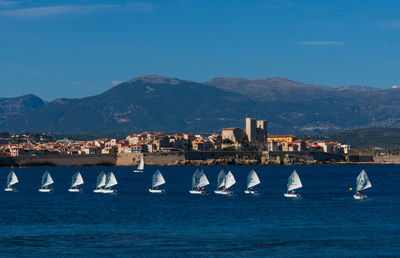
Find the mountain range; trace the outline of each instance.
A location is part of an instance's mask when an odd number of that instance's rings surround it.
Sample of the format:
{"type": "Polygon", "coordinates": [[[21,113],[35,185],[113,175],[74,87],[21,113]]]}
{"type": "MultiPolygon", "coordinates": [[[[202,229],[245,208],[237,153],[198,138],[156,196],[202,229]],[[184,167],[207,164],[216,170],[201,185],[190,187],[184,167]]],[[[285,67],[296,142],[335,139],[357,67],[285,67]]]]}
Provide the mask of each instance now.
{"type": "Polygon", "coordinates": [[[244,127],[244,117],[249,116],[268,120],[270,133],[310,134],[336,130],[375,127],[400,127],[400,108],[398,104],[400,97],[400,89],[383,89],[361,86],[346,86],[336,88],[313,84],[307,84],[277,77],[257,79],[227,78],[214,78],[209,81],[201,83],[156,75],[149,75],[135,78],[120,84],[98,95],[76,99],[61,98],[47,103],[33,94],[14,98],[0,98],[0,131],[19,132],[46,132],[91,133],[108,133],[112,132],[125,133],[141,132],[147,130],[173,132],[220,132],[221,128],[235,126],[244,127]]]}

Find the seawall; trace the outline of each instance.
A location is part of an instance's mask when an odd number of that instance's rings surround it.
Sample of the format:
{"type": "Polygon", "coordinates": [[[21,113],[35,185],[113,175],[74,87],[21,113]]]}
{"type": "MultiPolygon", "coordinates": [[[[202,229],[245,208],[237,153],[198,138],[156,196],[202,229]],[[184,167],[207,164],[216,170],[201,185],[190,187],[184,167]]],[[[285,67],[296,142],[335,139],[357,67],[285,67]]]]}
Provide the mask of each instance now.
{"type": "Polygon", "coordinates": [[[117,159],[115,155],[44,155],[40,156],[23,156],[13,157],[15,163],[19,166],[112,166],[116,165],[116,161],[117,159]]]}
{"type": "MultiPolygon", "coordinates": [[[[207,152],[191,151],[180,151],[176,152],[133,153],[128,154],[102,155],[54,155],[32,156],[4,157],[0,157],[0,166],[136,166],[143,155],[146,166],[166,166],[215,165],[257,165],[280,164],[314,164],[344,162],[349,162],[348,158],[343,155],[334,154],[319,152],[285,152],[235,151],[231,152],[221,151],[211,151],[207,152]]],[[[364,162],[371,160],[364,157],[359,162],[364,162]]],[[[350,162],[357,162],[354,156],[350,162]]]]}

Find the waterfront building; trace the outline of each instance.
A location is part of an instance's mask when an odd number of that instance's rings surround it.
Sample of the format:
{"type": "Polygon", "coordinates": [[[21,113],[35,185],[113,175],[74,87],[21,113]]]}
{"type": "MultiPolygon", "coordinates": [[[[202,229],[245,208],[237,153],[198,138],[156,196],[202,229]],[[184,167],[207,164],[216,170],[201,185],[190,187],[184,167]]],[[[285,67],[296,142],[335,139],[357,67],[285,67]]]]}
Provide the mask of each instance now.
{"type": "Polygon", "coordinates": [[[10,148],[11,156],[20,156],[28,153],[29,152],[22,147],[16,146],[10,148]]]}
{"type": "Polygon", "coordinates": [[[82,153],[83,154],[98,154],[102,152],[100,151],[99,147],[95,146],[88,146],[84,148],[83,147],[81,151],[82,153]]]}
{"type": "Polygon", "coordinates": [[[268,136],[268,141],[272,141],[283,142],[291,143],[295,141],[297,138],[296,136],[292,135],[272,135],[268,136]]]}
{"type": "Polygon", "coordinates": [[[296,147],[297,151],[306,151],[306,144],[303,140],[297,139],[299,140],[294,140],[292,143],[292,144],[298,146],[296,147]]]}
{"type": "Polygon", "coordinates": [[[278,142],[274,141],[268,141],[268,150],[271,151],[276,151],[280,150],[278,148],[278,142]]]}

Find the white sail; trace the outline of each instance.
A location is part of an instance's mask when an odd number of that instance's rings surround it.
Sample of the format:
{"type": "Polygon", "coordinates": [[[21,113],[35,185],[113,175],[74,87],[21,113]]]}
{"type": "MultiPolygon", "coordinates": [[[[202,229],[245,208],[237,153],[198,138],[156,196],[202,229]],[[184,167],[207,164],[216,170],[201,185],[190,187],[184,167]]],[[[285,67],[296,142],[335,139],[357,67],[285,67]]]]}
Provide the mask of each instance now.
{"type": "Polygon", "coordinates": [[[41,183],[42,188],[46,187],[54,183],[54,182],[49,172],[47,171],[43,174],[42,181],[42,185],[41,183]]]}
{"type": "Polygon", "coordinates": [[[287,185],[288,191],[291,191],[302,187],[302,184],[298,174],[297,173],[295,169],[294,171],[290,176],[288,179],[288,183],[287,185]]]}
{"type": "Polygon", "coordinates": [[[358,176],[356,180],[357,186],[357,192],[372,187],[372,186],[368,177],[365,171],[363,169],[360,174],[358,176]]]}
{"type": "Polygon", "coordinates": [[[197,169],[193,175],[192,178],[192,188],[194,188],[198,187],[200,177],[200,173],[198,169],[197,169]]]}
{"type": "Polygon", "coordinates": [[[137,170],[144,170],[144,161],[143,157],[141,157],[138,165],[137,170]]]}
{"type": "Polygon", "coordinates": [[[224,171],[222,170],[221,170],[218,176],[217,181],[217,188],[220,188],[225,186],[225,179],[226,175],[224,171]]]}
{"type": "Polygon", "coordinates": [[[225,177],[225,188],[227,189],[229,188],[236,183],[236,181],[232,173],[231,172],[230,170],[225,177]]]}
{"type": "Polygon", "coordinates": [[[106,179],[106,182],[104,188],[109,188],[117,184],[118,184],[118,183],[115,176],[113,172],[111,172],[107,175],[106,179]]]}
{"type": "Polygon", "coordinates": [[[254,170],[251,170],[247,178],[247,188],[250,188],[255,186],[259,184],[260,184],[260,180],[257,174],[254,170]]]}
{"type": "Polygon", "coordinates": [[[19,182],[19,181],[15,173],[13,172],[15,171],[11,171],[8,176],[7,179],[7,187],[10,187],[15,184],[19,182]]]}
{"type": "Polygon", "coordinates": [[[203,171],[201,171],[200,174],[199,182],[197,186],[197,187],[201,187],[199,188],[209,185],[209,181],[207,177],[203,171]]]}
{"type": "Polygon", "coordinates": [[[153,188],[165,184],[165,180],[163,176],[159,170],[157,170],[154,174],[152,180],[152,186],[153,188]]]}
{"type": "Polygon", "coordinates": [[[71,188],[78,186],[84,183],[81,173],[79,171],[75,173],[72,178],[71,188]]]}
{"type": "Polygon", "coordinates": [[[97,183],[96,188],[100,188],[104,186],[106,183],[106,176],[104,172],[101,172],[97,178],[97,183]]]}

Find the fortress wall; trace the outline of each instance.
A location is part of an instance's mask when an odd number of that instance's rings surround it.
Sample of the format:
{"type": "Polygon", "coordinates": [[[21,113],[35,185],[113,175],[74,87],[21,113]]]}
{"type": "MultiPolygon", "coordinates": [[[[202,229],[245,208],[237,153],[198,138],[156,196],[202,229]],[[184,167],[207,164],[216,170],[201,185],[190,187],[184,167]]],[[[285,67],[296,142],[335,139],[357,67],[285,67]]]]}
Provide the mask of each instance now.
{"type": "Polygon", "coordinates": [[[229,165],[241,165],[260,164],[262,159],[262,152],[237,152],[221,151],[201,152],[191,151],[189,152],[185,152],[186,165],[229,165]]]}
{"type": "Polygon", "coordinates": [[[125,153],[123,154],[117,154],[116,161],[116,166],[135,166],[139,163],[140,157],[143,154],[139,153],[125,153]]]}
{"type": "Polygon", "coordinates": [[[374,162],[374,157],[371,155],[349,155],[348,159],[350,163],[351,162],[374,162]]]}
{"type": "Polygon", "coordinates": [[[268,152],[269,157],[268,162],[274,164],[289,163],[293,164],[294,163],[304,163],[309,164],[319,162],[328,162],[345,161],[345,156],[337,154],[320,152],[286,152],[279,151],[275,152],[268,152]]]}
{"type": "Polygon", "coordinates": [[[22,156],[14,157],[15,161],[17,162],[19,166],[114,166],[116,163],[116,157],[113,155],[45,155],[41,156],[22,156]]]}
{"type": "Polygon", "coordinates": [[[389,155],[391,156],[377,156],[373,157],[373,160],[376,162],[381,163],[396,164],[400,164],[400,156],[393,156],[389,155]]]}
{"type": "MultiPolygon", "coordinates": [[[[212,151],[208,152],[189,151],[185,152],[173,152],[137,153],[110,155],[54,155],[32,156],[4,157],[0,157],[0,166],[97,166],[136,166],[143,155],[146,166],[157,166],[202,165],[250,165],[283,164],[313,164],[325,162],[341,162],[345,161],[345,156],[341,155],[319,152],[258,152],[254,151],[242,152],[212,151]]],[[[350,155],[348,161],[351,162],[374,162],[373,156],[365,156],[350,155]]],[[[389,157],[376,157],[375,162],[386,163],[395,163],[400,164],[400,157],[394,156],[389,157]]]]}
{"type": "Polygon", "coordinates": [[[144,161],[146,165],[155,166],[161,166],[165,165],[168,166],[181,165],[185,165],[185,156],[183,152],[169,153],[160,152],[157,152],[153,153],[144,153],[144,161]]]}

